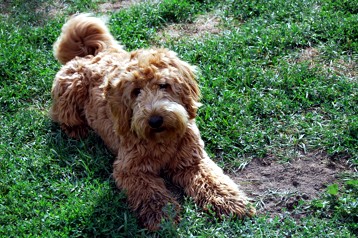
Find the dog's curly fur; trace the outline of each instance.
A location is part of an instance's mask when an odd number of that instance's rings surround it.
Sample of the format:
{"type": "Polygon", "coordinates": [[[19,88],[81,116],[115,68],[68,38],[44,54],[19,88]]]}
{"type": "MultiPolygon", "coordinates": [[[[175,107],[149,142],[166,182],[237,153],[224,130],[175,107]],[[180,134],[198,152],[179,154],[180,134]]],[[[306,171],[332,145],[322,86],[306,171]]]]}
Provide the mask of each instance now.
{"type": "Polygon", "coordinates": [[[255,211],[242,191],[238,187],[208,156],[204,149],[204,145],[195,122],[199,101],[200,93],[195,77],[196,71],[194,67],[179,59],[175,53],[166,49],[144,49],[128,52],[115,40],[102,20],[84,13],[71,18],[62,28],[62,33],[54,45],[54,55],[63,65],[55,78],[52,89],[53,105],[50,111],[51,118],[60,124],[63,130],[71,137],[78,138],[86,136],[88,129],[92,129],[100,136],[111,151],[117,155],[114,165],[113,175],[118,187],[126,192],[130,206],[136,213],[140,222],[150,230],[157,230],[162,219],[179,219],[179,204],[167,189],[160,175],[164,174],[175,184],[183,188],[184,192],[205,210],[210,208],[218,215],[233,215],[241,218],[254,215],[255,211]],[[175,215],[169,213],[168,205],[174,207],[175,215]]]}

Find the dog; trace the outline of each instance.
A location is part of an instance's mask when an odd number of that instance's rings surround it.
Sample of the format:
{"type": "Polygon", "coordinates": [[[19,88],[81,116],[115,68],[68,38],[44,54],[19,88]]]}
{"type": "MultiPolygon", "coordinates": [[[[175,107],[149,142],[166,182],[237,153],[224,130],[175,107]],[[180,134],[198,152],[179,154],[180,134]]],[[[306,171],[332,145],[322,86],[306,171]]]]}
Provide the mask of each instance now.
{"type": "Polygon", "coordinates": [[[207,155],[195,120],[199,105],[200,93],[196,77],[197,71],[195,67],[180,59],[175,52],[163,48],[143,49],[127,52],[114,38],[103,20],[87,14],[79,14],[71,18],[63,25],[61,34],[54,45],[54,56],[63,65],[55,77],[52,88],[53,103],[50,112],[51,119],[58,123],[68,136],[75,138],[84,138],[91,129],[100,136],[108,148],[117,156],[113,166],[113,176],[118,187],[126,193],[129,206],[136,214],[140,223],[150,231],[159,230],[162,219],[179,222],[180,205],[166,187],[162,174],[174,184],[181,187],[186,195],[191,197],[203,210],[211,210],[219,217],[226,215],[242,218],[255,215],[255,210],[244,193],[207,155]]]}

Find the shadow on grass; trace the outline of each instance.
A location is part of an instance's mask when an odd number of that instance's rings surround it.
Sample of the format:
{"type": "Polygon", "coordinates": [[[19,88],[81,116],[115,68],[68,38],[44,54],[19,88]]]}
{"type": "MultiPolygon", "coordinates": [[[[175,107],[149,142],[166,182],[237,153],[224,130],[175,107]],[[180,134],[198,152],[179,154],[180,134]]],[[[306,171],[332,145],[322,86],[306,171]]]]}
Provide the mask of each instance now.
{"type": "Polygon", "coordinates": [[[34,0],[22,1],[18,0],[16,1],[5,0],[0,5],[0,11],[1,15],[5,16],[10,20],[20,25],[34,25],[32,26],[40,25],[44,25],[53,13],[54,5],[55,4],[48,1],[42,0],[34,0]]]}
{"type": "Polygon", "coordinates": [[[0,18],[3,17],[8,21],[14,24],[21,26],[29,25],[32,26],[41,26],[46,25],[48,21],[59,16],[64,15],[69,16],[78,12],[91,12],[98,7],[97,1],[87,0],[76,1],[44,0],[29,0],[25,1],[21,0],[5,0],[0,2],[0,18]]]}
{"type": "Polygon", "coordinates": [[[121,191],[117,190],[113,182],[111,185],[111,189],[105,191],[98,197],[92,213],[88,219],[88,220],[81,234],[90,237],[126,237],[133,236],[137,237],[139,233],[144,233],[145,231],[140,229],[137,224],[137,220],[134,215],[130,210],[127,205],[126,200],[126,196],[121,191]]]}
{"type": "MultiPolygon", "coordinates": [[[[91,196],[93,206],[90,216],[84,218],[82,214],[75,216],[73,220],[67,222],[73,232],[71,235],[78,233],[91,237],[127,237],[131,236],[140,237],[146,237],[151,236],[160,237],[164,234],[170,233],[176,237],[176,229],[169,221],[162,224],[162,229],[157,232],[151,233],[139,226],[135,215],[130,209],[126,201],[126,195],[116,187],[115,183],[112,177],[112,165],[115,158],[105,146],[101,139],[93,132],[86,138],[82,140],[75,140],[70,138],[62,132],[57,124],[50,122],[51,129],[48,147],[52,150],[59,167],[66,171],[70,171],[71,181],[84,187],[87,194],[93,192],[94,196],[91,196]],[[79,223],[81,228],[78,230],[75,226],[79,223]],[[95,190],[89,192],[91,189],[95,190]]],[[[169,182],[165,177],[167,187],[182,204],[184,200],[183,191],[169,182]]],[[[81,196],[80,192],[74,196],[81,196]]]]}
{"type": "MultiPolygon", "coordinates": [[[[91,194],[93,191],[93,196],[90,196],[92,209],[89,216],[84,217],[80,214],[68,221],[66,226],[70,227],[71,235],[81,234],[91,237],[101,236],[116,237],[122,237],[138,231],[138,227],[136,223],[136,219],[127,206],[125,193],[118,190],[112,178],[112,165],[115,158],[106,148],[102,141],[95,133],[91,132],[88,137],[82,140],[75,140],[69,137],[59,128],[58,124],[50,122],[51,131],[48,140],[52,153],[57,164],[66,176],[70,177],[70,181],[84,187],[85,194],[91,194]]],[[[85,199],[85,195],[82,195],[80,191],[74,190],[75,196],[79,196],[78,200],[85,199]]]]}

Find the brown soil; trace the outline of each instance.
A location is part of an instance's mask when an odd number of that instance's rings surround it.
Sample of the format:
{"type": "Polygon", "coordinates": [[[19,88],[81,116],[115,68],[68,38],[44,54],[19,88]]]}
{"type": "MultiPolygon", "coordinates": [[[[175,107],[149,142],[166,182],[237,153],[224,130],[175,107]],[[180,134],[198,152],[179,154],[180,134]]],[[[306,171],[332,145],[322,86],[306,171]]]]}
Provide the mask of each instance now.
{"type": "MultiPolygon", "coordinates": [[[[282,163],[272,156],[270,156],[260,159],[254,159],[241,171],[229,174],[229,175],[252,200],[257,210],[257,214],[265,214],[272,218],[276,216],[282,217],[286,216],[290,216],[298,220],[307,214],[305,209],[294,209],[303,201],[308,202],[312,200],[317,199],[326,191],[327,186],[336,183],[340,184],[344,174],[353,172],[346,162],[348,157],[343,155],[338,155],[338,157],[329,157],[325,152],[312,152],[301,156],[286,163],[282,163]]],[[[185,195],[182,189],[172,184],[168,178],[165,178],[166,186],[179,201],[183,203],[185,195]]]]}
{"type": "Polygon", "coordinates": [[[344,163],[335,161],[326,154],[322,152],[313,152],[305,155],[301,157],[286,163],[280,163],[272,157],[267,157],[263,159],[255,159],[242,171],[232,175],[234,181],[241,185],[242,189],[255,201],[258,213],[270,215],[272,217],[276,215],[281,214],[285,211],[290,212],[298,205],[300,200],[308,201],[319,197],[325,190],[327,186],[337,182],[337,178],[344,172],[350,172],[349,167],[344,163]]]}

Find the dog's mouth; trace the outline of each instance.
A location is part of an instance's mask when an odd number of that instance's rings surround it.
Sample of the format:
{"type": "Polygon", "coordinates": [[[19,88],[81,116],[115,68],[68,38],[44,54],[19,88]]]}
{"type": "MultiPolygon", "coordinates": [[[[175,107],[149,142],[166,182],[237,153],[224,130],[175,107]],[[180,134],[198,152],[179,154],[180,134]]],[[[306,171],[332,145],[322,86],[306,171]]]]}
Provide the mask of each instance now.
{"type": "Polygon", "coordinates": [[[158,128],[152,128],[152,132],[156,133],[160,133],[166,130],[165,127],[160,127],[158,128]]]}

